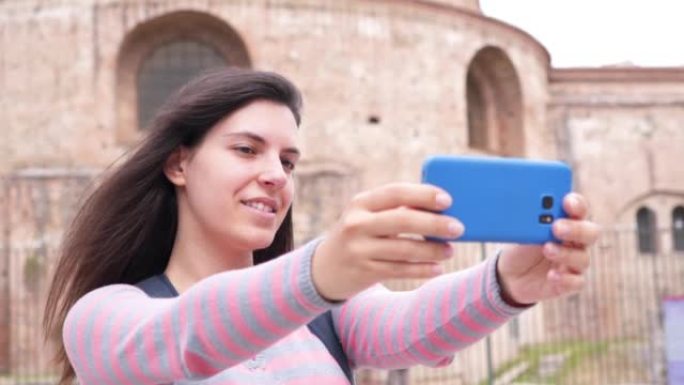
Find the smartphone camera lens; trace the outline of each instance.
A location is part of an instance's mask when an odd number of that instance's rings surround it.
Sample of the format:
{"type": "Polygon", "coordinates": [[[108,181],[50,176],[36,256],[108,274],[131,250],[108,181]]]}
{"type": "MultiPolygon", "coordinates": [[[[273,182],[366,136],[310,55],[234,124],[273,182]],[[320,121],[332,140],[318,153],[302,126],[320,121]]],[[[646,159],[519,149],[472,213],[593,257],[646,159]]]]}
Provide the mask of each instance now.
{"type": "Polygon", "coordinates": [[[542,208],[545,209],[549,209],[553,207],[553,202],[554,204],[553,197],[551,196],[543,196],[542,201],[542,208]]]}
{"type": "Polygon", "coordinates": [[[551,224],[553,221],[553,216],[549,214],[543,214],[539,216],[539,222],[543,224],[551,224]]]}

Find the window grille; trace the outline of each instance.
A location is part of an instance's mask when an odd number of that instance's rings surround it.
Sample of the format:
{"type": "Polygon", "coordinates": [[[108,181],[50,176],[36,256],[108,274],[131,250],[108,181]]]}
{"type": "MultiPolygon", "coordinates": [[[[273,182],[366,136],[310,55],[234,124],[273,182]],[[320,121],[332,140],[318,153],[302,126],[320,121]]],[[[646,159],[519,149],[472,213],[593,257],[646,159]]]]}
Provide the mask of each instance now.
{"type": "Polygon", "coordinates": [[[146,128],[157,111],[170,95],[194,77],[207,70],[228,65],[226,59],[214,48],[201,42],[190,40],[178,40],[163,45],[157,48],[143,61],[138,74],[137,88],[138,94],[138,126],[142,129],[146,128]]]}
{"type": "Polygon", "coordinates": [[[673,249],[676,251],[684,251],[684,206],[678,206],[673,210],[672,215],[672,227],[673,249]]]}
{"type": "Polygon", "coordinates": [[[640,253],[656,253],[656,220],[655,213],[650,209],[646,207],[642,207],[637,211],[636,220],[637,218],[638,248],[640,253]]]}

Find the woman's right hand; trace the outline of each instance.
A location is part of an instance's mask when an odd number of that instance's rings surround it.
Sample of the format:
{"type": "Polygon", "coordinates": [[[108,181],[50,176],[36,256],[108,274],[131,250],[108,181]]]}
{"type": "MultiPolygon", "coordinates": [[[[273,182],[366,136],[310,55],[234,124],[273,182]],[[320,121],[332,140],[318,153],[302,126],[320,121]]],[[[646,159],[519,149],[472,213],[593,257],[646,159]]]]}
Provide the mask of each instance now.
{"type": "Polygon", "coordinates": [[[442,262],[452,257],[452,247],[447,243],[427,241],[422,236],[456,238],[463,234],[463,225],[455,219],[433,212],[443,210],[451,205],[451,197],[441,189],[431,185],[410,183],[397,183],[386,185],[360,193],[354,197],[340,219],[319,245],[313,257],[312,270],[313,281],[320,294],[328,300],[344,300],[378,282],[391,279],[431,278],[442,273],[442,262]],[[417,235],[420,237],[409,237],[405,235],[417,235]]]}

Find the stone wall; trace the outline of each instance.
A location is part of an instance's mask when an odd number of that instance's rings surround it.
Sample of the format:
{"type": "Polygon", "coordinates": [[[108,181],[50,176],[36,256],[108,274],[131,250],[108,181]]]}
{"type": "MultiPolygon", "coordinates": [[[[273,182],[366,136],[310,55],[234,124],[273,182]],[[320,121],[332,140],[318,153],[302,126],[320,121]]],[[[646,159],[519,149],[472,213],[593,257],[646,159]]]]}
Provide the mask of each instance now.
{"type": "Polygon", "coordinates": [[[10,360],[10,335],[11,328],[10,321],[11,315],[10,311],[11,297],[11,293],[9,289],[10,231],[9,221],[8,220],[10,211],[9,200],[9,187],[4,178],[0,178],[0,218],[3,218],[0,222],[0,373],[9,373],[11,369],[10,360]]]}
{"type": "Polygon", "coordinates": [[[6,273],[0,277],[0,286],[9,296],[9,303],[0,302],[0,306],[10,309],[8,313],[3,312],[1,320],[9,314],[8,322],[1,324],[0,337],[9,342],[3,346],[0,365],[11,368],[10,373],[43,373],[47,368],[51,368],[49,361],[52,357],[51,347],[45,344],[42,329],[43,311],[52,269],[55,262],[64,228],[70,223],[78,203],[89,183],[90,172],[78,170],[46,169],[25,169],[11,174],[3,178],[1,187],[5,193],[3,222],[6,226],[4,233],[5,251],[4,265],[6,273]]]}
{"type": "MultiPolygon", "coordinates": [[[[575,188],[590,198],[594,219],[608,227],[620,224],[633,229],[634,211],[644,203],[655,207],[659,218],[667,218],[670,209],[684,200],[684,129],[680,126],[684,113],[684,69],[550,70],[548,51],[524,31],[480,15],[476,0],[443,1],[403,0],[232,0],[220,1],[172,0],[158,1],[80,0],[68,1],[6,0],[0,3],[0,115],[3,125],[0,198],[0,290],[0,328],[0,369],[29,370],[24,365],[46,366],[47,354],[34,345],[47,278],[62,232],[93,169],[100,170],[117,161],[141,136],[134,120],[135,98],[122,80],[131,74],[125,43],[134,31],[161,17],[189,12],[236,34],[254,68],[279,71],[300,86],[306,100],[300,141],[304,154],[297,178],[298,189],[295,204],[295,235],[298,244],[317,236],[334,222],[354,193],[391,181],[419,181],[422,158],[433,153],[500,155],[468,147],[466,74],[477,55],[493,47],[508,67],[505,88],[519,86],[519,110],[510,112],[523,123],[517,138],[523,157],[567,160],[575,170],[575,188]]],[[[515,340],[505,328],[493,337],[501,348],[495,361],[504,362],[522,344],[562,335],[567,329],[586,336],[590,326],[581,324],[578,313],[604,328],[619,326],[625,310],[620,290],[633,294],[638,286],[625,288],[614,271],[628,272],[640,262],[628,262],[623,244],[605,242],[596,251],[621,263],[597,268],[592,278],[610,285],[590,286],[582,295],[540,307],[521,318],[522,335],[515,340]],[[601,300],[614,297],[615,307],[601,300]]],[[[465,381],[481,379],[486,369],[475,365],[483,350],[481,345],[461,355],[449,371],[465,381]]],[[[453,269],[467,267],[481,259],[478,246],[461,245],[453,269]]],[[[413,287],[407,282],[391,284],[398,288],[413,287]]]]}
{"type": "Polygon", "coordinates": [[[552,99],[549,111],[549,125],[554,127],[563,144],[563,156],[574,166],[576,187],[586,195],[593,204],[594,218],[606,225],[633,225],[637,206],[650,196],[655,200],[660,196],[671,197],[671,201],[659,211],[666,218],[667,206],[684,203],[684,143],[684,69],[604,69],[600,70],[555,70],[550,86],[552,99]]]}
{"type": "Polygon", "coordinates": [[[666,295],[683,294],[684,288],[681,284],[684,265],[680,254],[673,251],[671,215],[675,207],[684,205],[684,92],[684,68],[604,68],[555,70],[551,73],[550,86],[549,126],[556,131],[561,157],[573,166],[575,187],[585,195],[591,204],[593,219],[605,227],[604,237],[596,248],[590,283],[575,302],[547,318],[549,329],[561,334],[563,330],[574,330],[580,335],[597,339],[616,337],[617,332],[633,336],[653,333],[658,322],[661,298],[666,295]],[[640,254],[637,247],[636,230],[636,211],[643,206],[651,208],[658,218],[657,235],[659,250],[655,255],[640,254]]]}
{"type": "Polygon", "coordinates": [[[0,27],[8,38],[2,47],[4,54],[2,101],[12,107],[5,110],[7,139],[2,150],[9,155],[0,167],[3,172],[26,166],[50,167],[83,165],[102,167],[116,159],[127,147],[118,134],[121,117],[133,101],[119,98],[116,85],[119,51],[127,34],[142,23],[176,11],[194,10],[224,21],[242,37],[255,68],[276,70],[292,78],[303,90],[305,97],[304,123],[301,129],[306,158],[315,161],[343,161],[360,170],[362,188],[394,179],[418,180],[421,160],[428,152],[468,152],[465,130],[465,77],[470,59],[484,46],[504,47],[519,76],[522,90],[526,156],[554,157],[553,134],[545,126],[547,52],[520,30],[457,9],[436,13],[433,8],[409,1],[232,1],[203,4],[188,0],[153,2],[86,1],[38,6],[36,2],[21,0],[2,3],[7,22],[0,27]],[[388,158],[393,160],[392,173],[384,169],[388,158]]]}

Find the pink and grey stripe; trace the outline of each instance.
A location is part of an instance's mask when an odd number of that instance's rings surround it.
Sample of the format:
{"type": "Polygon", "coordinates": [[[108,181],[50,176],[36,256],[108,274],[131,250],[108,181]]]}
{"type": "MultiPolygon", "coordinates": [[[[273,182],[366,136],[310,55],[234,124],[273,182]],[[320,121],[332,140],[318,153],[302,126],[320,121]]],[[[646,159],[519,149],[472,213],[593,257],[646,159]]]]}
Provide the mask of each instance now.
{"type": "Polygon", "coordinates": [[[316,291],[311,278],[311,257],[317,243],[312,242],[273,261],[251,268],[224,272],[203,280],[177,298],[167,299],[150,298],[135,286],[118,284],[100,288],[84,296],[70,311],[65,322],[63,334],[66,350],[81,385],[240,384],[347,384],[345,376],[321,341],[308,330],[306,323],[325,311],[333,308],[333,320],[344,349],[353,367],[398,368],[417,364],[440,366],[450,364],[455,352],[475,342],[523,310],[508,306],[501,299],[495,271],[496,256],[467,270],[441,276],[410,292],[392,292],[379,284],[338,305],[325,301],[316,291]]]}

